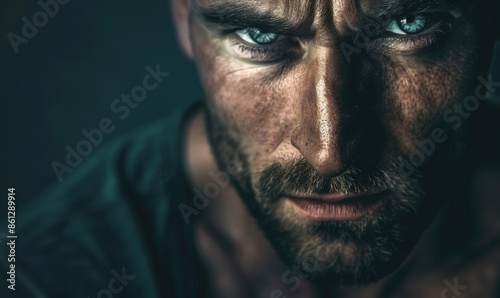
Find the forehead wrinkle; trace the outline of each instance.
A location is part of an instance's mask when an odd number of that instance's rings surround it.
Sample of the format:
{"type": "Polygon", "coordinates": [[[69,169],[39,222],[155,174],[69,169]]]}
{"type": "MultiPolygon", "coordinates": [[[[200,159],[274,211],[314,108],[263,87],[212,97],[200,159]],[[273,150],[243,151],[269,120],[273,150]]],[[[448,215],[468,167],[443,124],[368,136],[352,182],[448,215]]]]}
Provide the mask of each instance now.
{"type": "Polygon", "coordinates": [[[289,0],[270,0],[271,3],[279,3],[286,16],[290,16],[295,17],[299,19],[311,20],[311,17],[315,15],[313,13],[315,6],[316,0],[305,1],[289,0]]]}
{"type": "Polygon", "coordinates": [[[228,4],[245,6],[254,8],[257,12],[265,14],[272,14],[276,16],[290,19],[296,22],[305,22],[310,21],[311,13],[314,9],[316,0],[303,1],[293,0],[271,0],[267,1],[249,0],[191,0],[194,4],[194,6],[207,7],[217,5],[228,4]]]}
{"type": "Polygon", "coordinates": [[[359,0],[330,0],[334,3],[332,4],[333,16],[333,22],[336,28],[339,29],[349,27],[354,23],[361,9],[360,8],[359,0]]]}
{"type": "Polygon", "coordinates": [[[222,7],[246,7],[251,9],[261,15],[271,15],[281,19],[285,19],[293,23],[303,25],[310,28],[312,32],[319,32],[319,38],[329,40],[333,32],[343,30],[357,18],[357,14],[360,10],[358,5],[359,0],[309,0],[305,1],[291,0],[270,0],[266,1],[248,0],[191,0],[195,2],[195,7],[205,8],[221,6],[222,7]]]}

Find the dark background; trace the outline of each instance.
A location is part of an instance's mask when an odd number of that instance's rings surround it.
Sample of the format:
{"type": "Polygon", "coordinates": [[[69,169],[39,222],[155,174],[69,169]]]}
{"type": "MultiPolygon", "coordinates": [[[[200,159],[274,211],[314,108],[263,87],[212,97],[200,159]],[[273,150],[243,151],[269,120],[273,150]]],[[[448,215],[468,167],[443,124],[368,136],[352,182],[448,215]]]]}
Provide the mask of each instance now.
{"type": "MultiPolygon", "coordinates": [[[[169,0],[132,1],[128,0],[94,1],[69,0],[68,4],[60,5],[58,13],[48,21],[28,43],[19,45],[19,53],[15,53],[7,37],[8,32],[21,33],[23,15],[31,20],[36,12],[42,10],[36,1],[0,1],[0,51],[1,57],[0,88],[1,111],[0,182],[1,192],[12,186],[16,187],[18,201],[27,201],[51,182],[58,183],[51,164],[54,160],[65,164],[66,146],[76,147],[78,142],[84,139],[81,130],[97,128],[100,120],[107,117],[113,120],[117,130],[103,137],[105,143],[143,124],[167,115],[180,104],[201,98],[202,92],[193,64],[186,59],[178,48],[171,17],[169,0]],[[148,97],[134,109],[126,119],[120,121],[110,108],[111,102],[141,83],[146,74],[145,67],[149,65],[154,68],[159,63],[162,71],[171,73],[158,88],[148,93],[148,97]]],[[[496,79],[500,81],[500,47],[498,47],[495,68],[496,79]]]]}
{"type": "MultiPolygon", "coordinates": [[[[0,81],[1,115],[0,119],[1,139],[0,187],[5,193],[7,187],[16,186],[19,201],[26,201],[52,182],[58,183],[51,164],[54,160],[65,164],[66,146],[76,147],[77,143],[85,138],[80,131],[97,128],[101,119],[107,117],[113,120],[117,130],[104,137],[104,144],[136,127],[167,115],[182,102],[191,101],[201,98],[202,92],[198,82],[194,66],[181,52],[177,44],[168,0],[126,1],[88,1],[70,0],[66,5],[61,5],[57,14],[48,21],[28,43],[19,45],[19,53],[15,53],[7,37],[8,32],[21,33],[23,15],[31,20],[34,14],[41,9],[36,1],[17,1],[0,1],[0,42],[1,64],[0,81]],[[149,65],[154,69],[157,64],[170,75],[137,106],[126,119],[122,120],[110,108],[111,102],[141,83],[147,73],[145,67],[149,65]]],[[[103,147],[102,143],[94,151],[103,147]]]]}

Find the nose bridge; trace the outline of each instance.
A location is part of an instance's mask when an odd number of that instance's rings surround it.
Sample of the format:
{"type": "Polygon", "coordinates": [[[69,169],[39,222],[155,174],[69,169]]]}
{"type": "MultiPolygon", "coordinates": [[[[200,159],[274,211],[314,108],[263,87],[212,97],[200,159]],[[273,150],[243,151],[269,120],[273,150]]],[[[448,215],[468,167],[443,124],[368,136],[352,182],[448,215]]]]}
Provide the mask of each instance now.
{"type": "Polygon", "coordinates": [[[316,138],[318,154],[325,158],[331,158],[327,155],[335,154],[331,150],[336,142],[335,140],[336,136],[335,132],[339,127],[340,123],[339,114],[339,103],[334,100],[335,88],[340,86],[334,86],[331,82],[335,80],[332,76],[336,75],[332,70],[335,63],[335,58],[333,53],[327,49],[320,49],[317,54],[314,78],[314,96],[310,99],[310,103],[306,103],[308,109],[312,109],[314,117],[309,118],[305,126],[309,127],[311,135],[314,135],[316,138]]]}
{"type": "Polygon", "coordinates": [[[351,134],[349,129],[353,111],[351,107],[349,92],[349,74],[340,52],[336,47],[319,47],[311,55],[310,66],[308,70],[308,84],[305,98],[300,99],[299,123],[292,134],[292,143],[317,172],[326,176],[334,176],[343,172],[350,164],[354,155],[355,136],[351,134]]]}

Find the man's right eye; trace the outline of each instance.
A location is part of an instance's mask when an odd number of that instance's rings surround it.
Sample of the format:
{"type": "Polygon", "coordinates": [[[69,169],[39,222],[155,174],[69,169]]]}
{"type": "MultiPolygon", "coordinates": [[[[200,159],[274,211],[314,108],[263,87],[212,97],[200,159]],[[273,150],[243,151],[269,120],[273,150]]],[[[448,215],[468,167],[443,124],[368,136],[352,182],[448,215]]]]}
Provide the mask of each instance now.
{"type": "Polygon", "coordinates": [[[246,28],[235,31],[235,34],[239,36],[243,40],[248,43],[254,45],[267,45],[285,39],[285,36],[270,32],[265,32],[257,28],[246,28]]]}

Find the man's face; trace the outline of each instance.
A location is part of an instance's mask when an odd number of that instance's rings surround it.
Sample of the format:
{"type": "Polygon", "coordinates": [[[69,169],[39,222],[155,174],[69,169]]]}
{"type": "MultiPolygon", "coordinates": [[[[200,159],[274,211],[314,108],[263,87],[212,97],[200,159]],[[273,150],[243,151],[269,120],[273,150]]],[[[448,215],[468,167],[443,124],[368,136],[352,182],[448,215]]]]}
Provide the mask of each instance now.
{"type": "Polygon", "coordinates": [[[445,110],[467,95],[477,75],[477,44],[474,25],[470,20],[469,6],[457,1],[295,0],[252,1],[248,0],[194,0],[191,13],[191,40],[196,60],[205,90],[210,136],[215,155],[222,165],[230,163],[240,169],[232,181],[269,240],[286,263],[302,266],[314,276],[346,284],[371,282],[393,271],[405,258],[444,198],[435,191],[436,182],[426,181],[428,168],[437,176],[450,148],[458,143],[458,134],[449,132],[450,125],[443,116],[445,110]],[[437,153],[411,171],[404,161],[422,151],[420,142],[430,139],[435,128],[442,128],[449,140],[446,145],[437,145],[437,153]]]}

